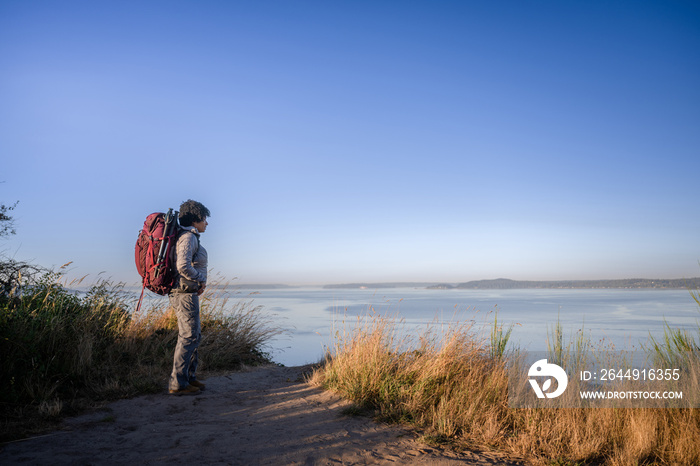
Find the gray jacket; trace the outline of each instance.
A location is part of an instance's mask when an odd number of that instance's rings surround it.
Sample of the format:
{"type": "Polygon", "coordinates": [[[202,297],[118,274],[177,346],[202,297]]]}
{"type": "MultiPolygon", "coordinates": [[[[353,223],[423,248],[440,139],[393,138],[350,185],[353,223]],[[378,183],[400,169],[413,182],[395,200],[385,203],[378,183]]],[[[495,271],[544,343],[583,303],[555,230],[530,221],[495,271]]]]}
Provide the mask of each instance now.
{"type": "Polygon", "coordinates": [[[177,292],[196,292],[207,280],[207,272],[208,258],[207,251],[199,243],[199,233],[195,227],[181,227],[181,231],[178,236],[175,253],[176,267],[179,276],[178,279],[179,286],[177,292]]]}

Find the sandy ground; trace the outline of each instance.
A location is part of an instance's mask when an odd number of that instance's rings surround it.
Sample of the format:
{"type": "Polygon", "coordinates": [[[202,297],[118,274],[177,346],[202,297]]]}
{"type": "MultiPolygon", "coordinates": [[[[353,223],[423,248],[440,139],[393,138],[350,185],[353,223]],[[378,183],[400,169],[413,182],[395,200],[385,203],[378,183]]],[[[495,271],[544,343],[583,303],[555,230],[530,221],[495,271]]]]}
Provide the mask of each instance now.
{"type": "Polygon", "coordinates": [[[399,426],[377,423],[369,418],[343,415],[342,411],[349,403],[332,394],[310,386],[302,380],[303,367],[265,367],[207,379],[207,390],[195,396],[172,396],[164,393],[117,401],[100,410],[64,421],[60,430],[41,436],[0,446],[0,461],[4,464],[166,464],[315,465],[415,464],[432,465],[514,465],[494,455],[467,453],[460,454],[427,446],[416,441],[415,434],[399,426]]]}

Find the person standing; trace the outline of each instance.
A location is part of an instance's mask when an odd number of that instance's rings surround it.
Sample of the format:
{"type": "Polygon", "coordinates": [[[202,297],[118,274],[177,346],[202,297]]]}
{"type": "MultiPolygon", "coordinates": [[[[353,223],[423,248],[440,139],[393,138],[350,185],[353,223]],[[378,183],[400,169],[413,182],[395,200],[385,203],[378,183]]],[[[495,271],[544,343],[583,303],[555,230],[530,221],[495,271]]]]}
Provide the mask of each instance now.
{"type": "Polygon", "coordinates": [[[206,250],[200,245],[200,235],[205,232],[208,224],[207,219],[211,212],[200,202],[189,200],[181,204],[179,212],[179,222],[181,227],[176,243],[175,260],[178,277],[175,288],[169,293],[169,301],[177,317],[179,333],[174,355],[173,367],[169,382],[169,393],[175,395],[194,395],[205,389],[205,384],[197,380],[196,374],[198,363],[198,349],[201,339],[201,331],[199,297],[206,287],[208,258],[206,250]]]}

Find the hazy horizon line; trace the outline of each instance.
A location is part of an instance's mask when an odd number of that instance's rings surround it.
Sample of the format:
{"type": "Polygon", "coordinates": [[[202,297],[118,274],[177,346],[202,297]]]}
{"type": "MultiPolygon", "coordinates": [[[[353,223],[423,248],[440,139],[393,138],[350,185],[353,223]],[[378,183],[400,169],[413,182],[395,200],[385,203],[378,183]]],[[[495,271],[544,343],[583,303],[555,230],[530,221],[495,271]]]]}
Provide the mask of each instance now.
{"type": "Polygon", "coordinates": [[[587,279],[512,279],[503,277],[495,278],[475,279],[462,281],[406,280],[351,281],[325,282],[284,282],[280,281],[272,282],[243,282],[231,285],[237,287],[270,287],[274,286],[293,287],[346,286],[375,286],[379,287],[380,285],[396,287],[402,285],[407,287],[431,285],[448,285],[455,286],[469,283],[480,282],[492,282],[499,281],[524,282],[563,283],[574,282],[578,283],[595,282],[649,281],[700,281],[700,277],[676,277],[672,278],[650,277],[605,278],[587,279]]]}

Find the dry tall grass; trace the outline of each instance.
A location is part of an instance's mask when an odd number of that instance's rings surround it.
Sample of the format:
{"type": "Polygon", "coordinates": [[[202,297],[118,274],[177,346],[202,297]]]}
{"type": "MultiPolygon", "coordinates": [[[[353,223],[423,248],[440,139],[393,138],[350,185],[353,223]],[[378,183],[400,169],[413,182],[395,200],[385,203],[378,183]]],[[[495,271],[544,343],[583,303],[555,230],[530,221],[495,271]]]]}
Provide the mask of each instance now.
{"type": "Polygon", "coordinates": [[[338,332],[334,351],[312,377],[311,382],[336,392],[365,408],[372,408],[380,418],[409,423],[423,430],[427,440],[449,443],[457,448],[495,450],[526,459],[535,464],[606,464],[613,465],[654,464],[700,464],[700,416],[697,409],[568,408],[552,409],[514,409],[509,407],[508,357],[501,357],[503,341],[495,340],[500,346],[495,350],[470,326],[453,326],[445,333],[429,330],[415,339],[402,337],[401,322],[371,313],[358,321],[353,329],[338,332]]]}

